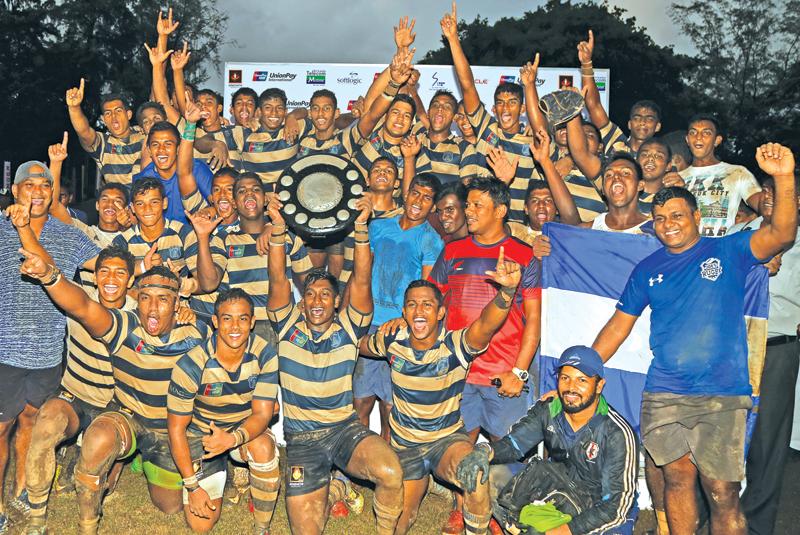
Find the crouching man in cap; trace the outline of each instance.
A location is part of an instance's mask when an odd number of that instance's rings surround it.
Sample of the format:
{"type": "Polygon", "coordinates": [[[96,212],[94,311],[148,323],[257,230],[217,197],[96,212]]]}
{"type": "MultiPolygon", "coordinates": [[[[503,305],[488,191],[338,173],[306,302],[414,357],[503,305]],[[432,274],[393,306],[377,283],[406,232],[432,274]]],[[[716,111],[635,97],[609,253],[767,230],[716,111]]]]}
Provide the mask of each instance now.
{"type": "Polygon", "coordinates": [[[547,460],[533,460],[501,490],[492,511],[508,533],[545,534],[550,535],[603,533],[624,523],[635,499],[638,462],[637,440],[629,424],[609,406],[601,393],[605,384],[603,362],[598,353],[586,346],[574,346],[564,351],[558,363],[558,397],[537,402],[511,429],[500,441],[480,444],[462,460],[457,469],[457,477],[468,493],[475,485],[480,471],[482,483],[488,479],[489,464],[504,464],[522,459],[543,440],[550,455],[547,460]]]}

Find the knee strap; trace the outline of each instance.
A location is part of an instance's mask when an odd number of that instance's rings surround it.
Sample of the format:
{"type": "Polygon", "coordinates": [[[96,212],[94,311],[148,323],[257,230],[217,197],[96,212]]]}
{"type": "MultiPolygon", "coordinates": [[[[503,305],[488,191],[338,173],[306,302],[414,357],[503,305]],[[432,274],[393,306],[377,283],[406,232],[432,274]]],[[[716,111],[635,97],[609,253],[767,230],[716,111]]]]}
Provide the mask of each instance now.
{"type": "Polygon", "coordinates": [[[104,475],[96,475],[82,470],[76,465],[74,472],[74,477],[76,485],[81,485],[88,491],[95,492],[100,491],[104,484],[104,475]]]}
{"type": "Polygon", "coordinates": [[[120,447],[117,456],[118,459],[127,457],[136,449],[136,440],[129,423],[125,416],[115,412],[106,412],[98,416],[94,421],[107,421],[113,426],[120,440],[120,447]],[[131,435],[131,444],[127,443],[127,436],[131,435]]]}
{"type": "Polygon", "coordinates": [[[491,519],[491,514],[477,515],[464,510],[463,515],[465,526],[465,531],[466,535],[482,535],[486,533],[488,528],[488,525],[491,519]]]}
{"type": "Polygon", "coordinates": [[[382,522],[389,522],[394,523],[399,517],[402,512],[402,506],[394,506],[381,503],[377,498],[373,498],[373,508],[378,525],[381,526],[382,522]]]}

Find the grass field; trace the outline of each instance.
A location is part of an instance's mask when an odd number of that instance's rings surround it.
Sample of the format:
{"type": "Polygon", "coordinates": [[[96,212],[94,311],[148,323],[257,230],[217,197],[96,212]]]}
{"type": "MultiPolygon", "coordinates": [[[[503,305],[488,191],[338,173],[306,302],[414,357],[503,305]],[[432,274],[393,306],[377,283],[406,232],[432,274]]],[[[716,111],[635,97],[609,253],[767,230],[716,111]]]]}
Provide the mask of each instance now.
{"type": "MultiPolygon", "coordinates": [[[[166,515],[158,511],[150,502],[144,477],[133,473],[126,467],[115,492],[104,501],[104,514],[100,526],[100,534],[129,535],[181,535],[192,533],[186,527],[182,515],[166,515]]],[[[77,505],[74,491],[60,494],[53,494],[50,499],[48,521],[48,533],[52,535],[72,535],[77,533],[77,505]]],[[[423,503],[416,523],[410,533],[414,535],[439,535],[441,526],[449,514],[450,503],[436,496],[428,496],[423,503]]],[[[365,511],[360,515],[350,515],[347,519],[329,519],[325,533],[335,535],[366,535],[375,533],[374,518],[371,508],[372,492],[365,490],[365,511]]],[[[222,535],[250,535],[253,518],[243,500],[238,504],[225,503],[220,521],[212,533],[222,535]]],[[[290,535],[284,502],[281,495],[271,525],[271,535],[290,535]]],[[[653,525],[652,515],[644,513],[637,524],[636,534],[642,534],[653,525]]],[[[24,533],[24,521],[12,518],[13,524],[10,533],[15,535],[24,533]]],[[[12,487],[7,477],[7,489],[12,487]]],[[[14,466],[9,466],[9,476],[14,466]]]]}

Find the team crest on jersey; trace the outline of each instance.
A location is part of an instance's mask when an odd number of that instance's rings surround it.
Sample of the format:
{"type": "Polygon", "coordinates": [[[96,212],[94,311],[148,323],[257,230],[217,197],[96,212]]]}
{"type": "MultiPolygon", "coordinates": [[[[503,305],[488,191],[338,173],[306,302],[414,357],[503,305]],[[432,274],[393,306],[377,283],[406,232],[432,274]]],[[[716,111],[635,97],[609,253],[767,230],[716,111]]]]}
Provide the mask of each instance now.
{"type": "Polygon", "coordinates": [[[453,153],[449,152],[445,152],[443,156],[443,161],[447,163],[451,163],[455,160],[455,156],[453,153]]]}
{"type": "Polygon", "coordinates": [[[332,348],[336,348],[343,344],[343,339],[341,331],[333,331],[329,337],[331,344],[332,348]]]}
{"type": "Polygon", "coordinates": [[[166,257],[172,260],[177,260],[183,258],[183,253],[180,247],[171,247],[165,249],[161,254],[166,257]]]}
{"type": "Polygon", "coordinates": [[[585,448],[586,460],[592,461],[598,457],[599,451],[599,445],[595,442],[591,441],[585,448]]]}
{"type": "Polygon", "coordinates": [[[499,143],[499,137],[495,134],[492,132],[488,132],[486,136],[485,141],[489,144],[496,147],[499,143]]]}
{"type": "Polygon", "coordinates": [[[222,395],[223,391],[223,383],[214,383],[212,384],[206,384],[203,391],[203,395],[209,397],[217,397],[222,395]]]}
{"type": "Polygon", "coordinates": [[[700,264],[700,274],[702,278],[712,281],[715,281],[719,278],[723,271],[721,261],[717,258],[708,258],[700,264]]]}
{"type": "Polygon", "coordinates": [[[296,327],[288,339],[293,344],[299,347],[304,347],[308,341],[308,336],[296,327]]]}
{"type": "Polygon", "coordinates": [[[398,372],[402,371],[404,362],[404,359],[403,359],[397,355],[391,355],[389,361],[390,365],[392,369],[398,372]]]}
{"type": "Polygon", "coordinates": [[[246,152],[251,152],[249,153],[258,152],[256,153],[264,152],[265,143],[263,142],[251,142],[247,145],[245,153],[246,152]]]}
{"type": "Polygon", "coordinates": [[[134,348],[137,353],[148,355],[152,355],[154,352],[154,347],[140,339],[135,348],[134,348]]]}
{"type": "Polygon", "coordinates": [[[253,389],[255,388],[257,381],[257,375],[256,377],[255,375],[248,378],[248,388],[252,390],[253,389]]]}
{"type": "Polygon", "coordinates": [[[228,249],[228,254],[229,258],[240,258],[244,256],[245,249],[245,245],[231,245],[228,249]]]}
{"type": "Polygon", "coordinates": [[[290,471],[290,478],[289,485],[293,487],[301,486],[304,482],[304,466],[298,466],[292,465],[290,471]]]}
{"type": "Polygon", "coordinates": [[[380,137],[380,135],[375,135],[375,136],[371,138],[369,142],[375,150],[380,150],[382,147],[382,141],[380,137]]]}

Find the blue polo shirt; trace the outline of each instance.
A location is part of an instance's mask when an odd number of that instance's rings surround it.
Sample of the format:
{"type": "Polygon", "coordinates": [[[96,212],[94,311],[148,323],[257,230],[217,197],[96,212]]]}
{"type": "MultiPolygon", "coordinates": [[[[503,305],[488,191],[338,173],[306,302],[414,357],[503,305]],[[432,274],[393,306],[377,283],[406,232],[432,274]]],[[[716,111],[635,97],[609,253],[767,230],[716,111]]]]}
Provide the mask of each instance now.
{"type": "MultiPolygon", "coordinates": [[[[151,162],[139,173],[133,176],[133,183],[144,178],[158,178],[164,186],[169,205],[163,215],[168,219],[176,220],[184,224],[189,224],[184,212],[181,193],[179,189],[177,171],[169,179],[165,179],[159,175],[154,163],[151,162]]],[[[193,168],[193,174],[199,190],[203,198],[207,200],[210,196],[212,187],[213,174],[211,170],[205,162],[199,159],[194,159],[193,168]]]]}
{"type": "Polygon", "coordinates": [[[643,260],[635,267],[617,304],[618,310],[638,317],[649,304],[651,311],[650,346],[654,357],[648,371],[644,391],[686,395],[750,395],[747,336],[744,316],[745,282],[751,267],[762,262],[753,255],[750,245],[751,232],[742,232],[720,238],[701,238],[691,249],[679,254],[671,254],[663,247],[643,260]]]}

